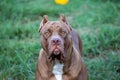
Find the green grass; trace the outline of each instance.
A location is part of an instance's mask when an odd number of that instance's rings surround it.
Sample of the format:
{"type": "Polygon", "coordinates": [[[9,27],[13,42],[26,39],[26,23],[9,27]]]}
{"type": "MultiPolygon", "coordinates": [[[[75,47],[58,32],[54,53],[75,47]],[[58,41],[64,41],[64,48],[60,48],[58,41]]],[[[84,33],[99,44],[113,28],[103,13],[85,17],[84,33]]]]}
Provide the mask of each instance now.
{"type": "Polygon", "coordinates": [[[82,39],[83,45],[83,58],[85,63],[88,70],[90,80],[120,80],[120,1],[118,0],[70,0],[69,4],[63,6],[59,5],[55,5],[54,0],[33,0],[35,1],[29,0],[2,0],[4,1],[0,1],[0,80],[34,80],[35,76],[35,74],[36,64],[40,48],[41,48],[40,41],[40,37],[38,32],[38,28],[43,15],[47,14],[48,15],[49,15],[50,20],[59,20],[59,15],[63,13],[66,15],[68,20],[72,27],[76,29],[80,35],[82,39]]]}

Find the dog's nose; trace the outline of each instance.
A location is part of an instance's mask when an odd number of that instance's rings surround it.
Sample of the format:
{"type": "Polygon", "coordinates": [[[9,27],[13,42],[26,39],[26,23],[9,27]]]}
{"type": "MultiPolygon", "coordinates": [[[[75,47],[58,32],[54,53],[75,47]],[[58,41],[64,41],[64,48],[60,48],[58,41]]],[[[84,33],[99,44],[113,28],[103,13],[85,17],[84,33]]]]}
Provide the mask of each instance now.
{"type": "Polygon", "coordinates": [[[59,38],[53,38],[52,41],[53,44],[58,45],[61,43],[61,42],[59,38]]]}

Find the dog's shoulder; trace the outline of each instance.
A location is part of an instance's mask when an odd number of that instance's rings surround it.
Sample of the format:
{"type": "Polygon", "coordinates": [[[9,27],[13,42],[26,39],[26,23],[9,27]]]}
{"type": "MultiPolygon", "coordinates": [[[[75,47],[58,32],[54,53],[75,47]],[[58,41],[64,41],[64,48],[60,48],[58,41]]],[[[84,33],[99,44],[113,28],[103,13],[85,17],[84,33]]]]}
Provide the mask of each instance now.
{"type": "Polygon", "coordinates": [[[45,58],[46,56],[46,54],[44,50],[42,48],[39,53],[39,57],[38,58],[39,60],[45,58]]]}

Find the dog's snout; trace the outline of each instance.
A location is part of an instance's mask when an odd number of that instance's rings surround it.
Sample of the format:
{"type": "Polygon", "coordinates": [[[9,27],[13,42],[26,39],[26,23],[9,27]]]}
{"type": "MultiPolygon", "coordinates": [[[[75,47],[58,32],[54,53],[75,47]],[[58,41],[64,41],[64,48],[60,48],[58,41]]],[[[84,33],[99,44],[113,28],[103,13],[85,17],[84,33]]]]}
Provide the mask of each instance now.
{"type": "Polygon", "coordinates": [[[53,44],[58,45],[62,42],[61,41],[59,38],[53,38],[52,41],[53,44]]]}

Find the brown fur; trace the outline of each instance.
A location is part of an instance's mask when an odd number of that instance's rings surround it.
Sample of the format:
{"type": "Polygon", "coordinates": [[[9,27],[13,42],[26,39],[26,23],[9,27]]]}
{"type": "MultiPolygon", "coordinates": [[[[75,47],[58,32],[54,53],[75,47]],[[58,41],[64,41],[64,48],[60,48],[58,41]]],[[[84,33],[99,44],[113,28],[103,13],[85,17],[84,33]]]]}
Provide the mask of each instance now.
{"type": "Polygon", "coordinates": [[[82,44],[81,40],[79,36],[76,32],[76,31],[71,28],[66,19],[64,15],[62,15],[60,21],[48,21],[48,20],[47,16],[44,16],[42,21],[40,25],[39,31],[41,35],[41,40],[42,48],[39,54],[38,62],[37,63],[36,76],[36,80],[57,80],[52,72],[54,64],[54,57],[51,57],[52,53],[53,55],[52,51],[54,51],[54,47],[56,47],[51,43],[53,35],[54,36],[58,36],[58,37],[60,41],[60,45],[58,46],[57,46],[59,50],[60,54],[60,58],[59,60],[64,64],[63,71],[62,80],[88,80],[88,76],[87,71],[84,64],[83,63],[81,56],[82,50],[82,44]],[[64,31],[60,31],[61,29],[66,30],[64,31]],[[50,32],[45,32],[48,30],[50,30],[50,32]]]}

